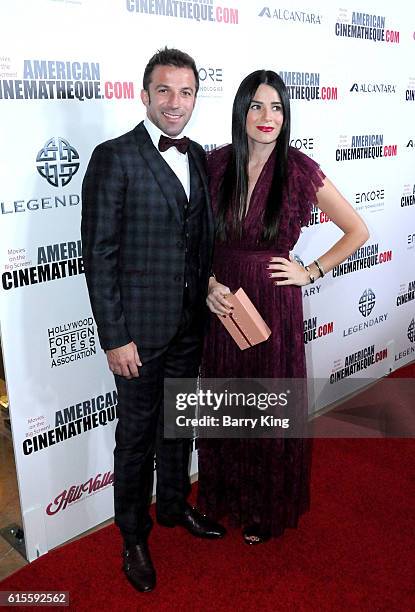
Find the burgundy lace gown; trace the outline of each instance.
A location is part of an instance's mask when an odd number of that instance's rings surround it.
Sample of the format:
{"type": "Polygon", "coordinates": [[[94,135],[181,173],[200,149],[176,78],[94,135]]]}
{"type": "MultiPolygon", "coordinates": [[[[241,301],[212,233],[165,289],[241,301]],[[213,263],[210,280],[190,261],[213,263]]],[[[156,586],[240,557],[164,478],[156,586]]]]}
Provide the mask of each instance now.
{"type": "MultiPolygon", "coordinates": [[[[262,228],[262,217],[274,170],[274,155],[270,157],[263,169],[252,194],[248,211],[243,223],[242,238],[216,244],[213,267],[217,280],[233,290],[242,286],[272,330],[272,334],[268,341],[241,351],[215,315],[211,315],[210,329],[206,338],[201,374],[207,378],[306,378],[306,370],[303,329],[302,292],[298,286],[275,286],[267,268],[270,258],[277,255],[287,258],[299,238],[301,227],[309,222],[312,203],[316,203],[316,193],[325,176],[314,161],[295,149],[290,148],[288,163],[288,189],[283,197],[278,236],[273,243],[259,245],[262,228]]],[[[199,468],[198,506],[211,517],[217,519],[227,516],[232,526],[247,526],[257,521],[274,536],[280,536],[286,527],[296,527],[301,514],[309,508],[309,493],[311,454],[311,440],[295,439],[200,439],[198,444],[199,468]]],[[[211,197],[214,211],[217,207],[218,190],[230,153],[230,145],[212,152],[208,164],[211,197]]]]}

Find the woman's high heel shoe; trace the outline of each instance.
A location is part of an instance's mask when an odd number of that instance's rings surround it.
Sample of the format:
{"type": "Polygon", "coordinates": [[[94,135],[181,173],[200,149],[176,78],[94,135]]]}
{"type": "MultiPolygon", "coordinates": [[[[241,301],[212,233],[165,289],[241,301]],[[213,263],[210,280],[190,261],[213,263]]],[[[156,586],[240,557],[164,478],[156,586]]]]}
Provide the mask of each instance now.
{"type": "Polygon", "coordinates": [[[261,526],[258,524],[253,524],[243,529],[242,535],[245,543],[249,545],[255,545],[267,542],[271,538],[271,534],[269,531],[261,529],[261,526]]]}

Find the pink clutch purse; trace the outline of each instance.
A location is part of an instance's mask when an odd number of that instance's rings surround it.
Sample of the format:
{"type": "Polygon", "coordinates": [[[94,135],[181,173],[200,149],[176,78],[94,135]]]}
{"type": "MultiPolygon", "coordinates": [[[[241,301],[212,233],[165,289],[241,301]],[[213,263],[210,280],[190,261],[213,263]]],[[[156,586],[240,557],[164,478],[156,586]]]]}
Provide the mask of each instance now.
{"type": "Polygon", "coordinates": [[[226,316],[218,315],[219,319],[231,335],[241,350],[243,350],[267,340],[271,334],[271,330],[261,316],[243,289],[239,288],[236,292],[230,293],[227,297],[228,302],[233,308],[232,313],[226,316]]]}

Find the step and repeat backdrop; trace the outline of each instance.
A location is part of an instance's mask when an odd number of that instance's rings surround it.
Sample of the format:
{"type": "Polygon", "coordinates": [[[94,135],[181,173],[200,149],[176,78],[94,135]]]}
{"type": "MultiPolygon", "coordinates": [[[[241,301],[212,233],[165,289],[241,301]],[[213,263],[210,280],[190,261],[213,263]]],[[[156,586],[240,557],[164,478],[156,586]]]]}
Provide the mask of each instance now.
{"type": "MultiPolygon", "coordinates": [[[[33,0],[1,3],[2,39],[0,45],[0,205],[1,331],[27,552],[30,560],[112,516],[113,448],[117,409],[116,389],[99,344],[84,279],[80,234],[81,182],[95,144],[128,131],[145,117],[140,95],[142,74],[148,59],[163,45],[179,47],[196,57],[201,85],[196,109],[187,132],[208,150],[230,141],[232,100],[242,78],[258,67],[277,70],[288,87],[292,103],[292,145],[317,160],[326,174],[365,219],[371,234],[369,242],[324,278],[304,289],[304,332],[311,389],[311,413],[342,397],[354,385],[364,385],[415,358],[415,8],[405,0],[375,2],[318,0],[314,2],[257,0],[33,0]]],[[[321,255],[342,234],[325,215],[315,209],[310,227],[305,229],[293,253],[306,263],[321,255]]]]}

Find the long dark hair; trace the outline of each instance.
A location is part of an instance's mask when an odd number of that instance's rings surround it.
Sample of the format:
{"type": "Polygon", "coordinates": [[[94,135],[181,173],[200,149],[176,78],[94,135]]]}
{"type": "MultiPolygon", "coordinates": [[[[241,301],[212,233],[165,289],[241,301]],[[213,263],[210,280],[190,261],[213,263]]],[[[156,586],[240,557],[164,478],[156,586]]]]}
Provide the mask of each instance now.
{"type": "Polygon", "coordinates": [[[217,233],[219,240],[225,240],[230,230],[232,235],[241,236],[241,223],[246,211],[248,187],[248,165],[249,159],[248,140],[246,132],[246,118],[252,100],[260,84],[267,84],[277,91],[281,100],[283,112],[283,124],[272,155],[275,155],[275,168],[272,182],[263,218],[263,228],[262,239],[266,241],[274,239],[277,235],[283,191],[286,185],[287,176],[288,153],[290,137],[290,106],[288,93],[285,84],[277,73],[267,70],[257,70],[244,78],[239,87],[234,100],[232,115],[232,151],[219,192],[217,224],[217,233]],[[228,223],[228,216],[231,210],[231,224],[228,223]]]}

